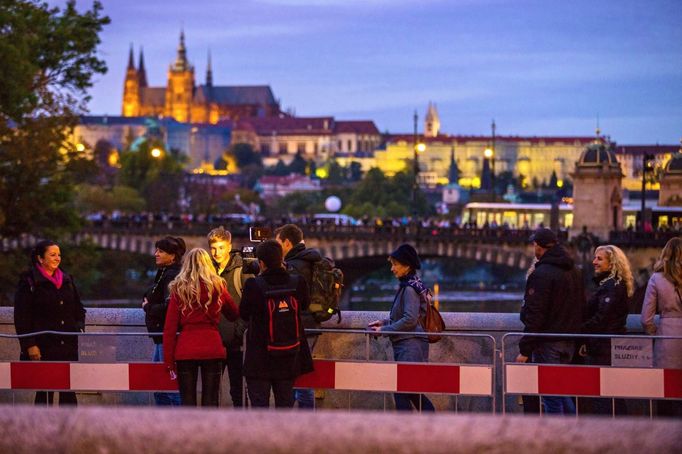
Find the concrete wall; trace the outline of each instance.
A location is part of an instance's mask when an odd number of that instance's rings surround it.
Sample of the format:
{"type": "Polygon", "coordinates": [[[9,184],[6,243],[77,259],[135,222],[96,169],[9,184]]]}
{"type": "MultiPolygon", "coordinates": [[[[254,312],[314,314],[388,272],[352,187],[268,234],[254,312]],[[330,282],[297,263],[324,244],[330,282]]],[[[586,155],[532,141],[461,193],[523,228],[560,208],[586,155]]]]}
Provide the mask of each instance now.
{"type": "Polygon", "coordinates": [[[369,452],[398,454],[407,453],[529,453],[533,452],[564,453],[570,452],[604,454],[608,453],[629,454],[653,453],[662,454],[679,452],[682,439],[679,422],[628,418],[616,420],[589,418],[536,417],[435,414],[418,416],[394,413],[356,412],[333,412],[247,411],[175,409],[171,411],[154,408],[105,408],[45,409],[25,406],[12,408],[0,406],[0,452],[13,453],[56,452],[73,453],[122,453],[139,452],[164,454],[246,452],[310,454],[315,453],[340,454],[369,452]]]}
{"type": "MultiPolygon", "coordinates": [[[[494,348],[491,339],[482,337],[448,337],[430,347],[430,362],[441,363],[490,364],[495,360],[499,366],[502,348],[502,338],[505,333],[523,330],[518,314],[498,313],[443,313],[448,332],[463,334],[480,334],[492,336],[496,343],[494,348]]],[[[392,351],[387,338],[369,339],[364,335],[342,332],[355,329],[364,329],[370,321],[387,316],[385,312],[354,312],[348,311],[343,313],[343,322],[337,325],[335,318],[325,323],[323,328],[343,331],[327,333],[319,337],[314,353],[315,358],[392,361],[392,351]]],[[[142,310],[90,308],[87,314],[87,332],[141,333],[136,337],[125,336],[98,338],[97,342],[108,345],[99,352],[104,357],[118,361],[145,361],[151,359],[153,343],[146,335],[142,310]]],[[[317,405],[326,408],[358,408],[371,409],[394,408],[390,394],[337,391],[317,391],[317,405]]],[[[431,396],[438,410],[490,412],[492,408],[491,398],[459,396],[431,396]]],[[[81,401],[86,403],[127,404],[149,404],[150,393],[91,393],[82,395],[81,401]]],[[[0,338],[0,361],[16,360],[20,354],[17,339],[0,338]]],[[[0,311],[0,334],[14,334],[12,308],[2,307],[0,311]]],[[[1,391],[0,402],[29,402],[33,393],[18,391],[1,391]]],[[[518,336],[508,338],[505,348],[507,362],[513,360],[518,352],[518,336]]],[[[638,315],[630,315],[628,322],[629,332],[641,332],[638,315]]],[[[501,410],[501,370],[498,366],[496,381],[497,409],[501,410]]],[[[507,403],[507,411],[513,413],[521,411],[515,397],[509,397],[507,403]]],[[[222,405],[230,406],[228,388],[223,386],[222,405]]],[[[648,408],[632,404],[632,412],[639,414],[648,408]]]]}

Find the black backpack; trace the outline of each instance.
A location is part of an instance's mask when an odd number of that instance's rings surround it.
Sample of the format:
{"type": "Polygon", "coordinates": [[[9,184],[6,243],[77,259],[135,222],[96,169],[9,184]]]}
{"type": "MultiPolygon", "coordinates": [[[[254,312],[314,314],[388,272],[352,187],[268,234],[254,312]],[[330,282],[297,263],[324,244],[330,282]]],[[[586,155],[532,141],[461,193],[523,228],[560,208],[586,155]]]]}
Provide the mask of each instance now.
{"type": "Polygon", "coordinates": [[[310,303],[309,310],[316,322],[318,323],[329,320],[332,316],[336,314],[338,318],[337,324],[341,322],[341,315],[339,305],[344,276],[342,271],[336,267],[334,261],[324,256],[322,259],[312,264],[312,269],[311,282],[309,283],[310,295],[310,303]]]}
{"type": "Polygon", "coordinates": [[[259,279],[260,285],[264,292],[266,300],[267,342],[267,349],[270,356],[280,357],[293,355],[299,352],[301,339],[300,314],[299,302],[295,296],[297,288],[291,284],[296,284],[297,280],[292,279],[286,284],[279,286],[270,285],[263,279],[259,279]]]}

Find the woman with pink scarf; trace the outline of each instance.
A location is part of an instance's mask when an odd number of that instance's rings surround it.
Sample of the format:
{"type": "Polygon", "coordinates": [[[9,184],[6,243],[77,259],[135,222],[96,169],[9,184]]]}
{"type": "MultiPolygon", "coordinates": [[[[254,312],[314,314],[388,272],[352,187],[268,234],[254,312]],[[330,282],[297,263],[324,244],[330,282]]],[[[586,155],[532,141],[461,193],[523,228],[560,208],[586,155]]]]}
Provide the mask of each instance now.
{"type": "MultiPolygon", "coordinates": [[[[15,298],[14,318],[16,333],[20,335],[43,331],[84,332],[85,320],[85,310],[71,276],[60,269],[61,257],[59,245],[46,239],[36,244],[31,253],[31,263],[28,270],[21,274],[15,298]]],[[[74,335],[42,334],[20,338],[21,360],[40,361],[78,361],[78,338],[74,335]]],[[[50,405],[53,401],[53,392],[37,391],[35,399],[35,404],[50,405]]],[[[60,392],[59,405],[73,405],[77,404],[75,392],[60,392]]]]}

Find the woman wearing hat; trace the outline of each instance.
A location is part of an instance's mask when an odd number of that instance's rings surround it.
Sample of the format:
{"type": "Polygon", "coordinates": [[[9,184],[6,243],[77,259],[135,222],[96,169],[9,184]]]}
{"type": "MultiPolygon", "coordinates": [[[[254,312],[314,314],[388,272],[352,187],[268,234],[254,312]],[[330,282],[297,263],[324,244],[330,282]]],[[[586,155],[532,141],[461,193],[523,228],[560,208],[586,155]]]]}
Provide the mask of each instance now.
{"type": "MultiPolygon", "coordinates": [[[[420,261],[416,250],[410,244],[403,244],[390,254],[391,271],[399,281],[400,285],[392,306],[388,319],[374,321],[368,324],[370,329],[388,335],[392,344],[395,362],[428,362],[429,345],[427,336],[413,333],[425,332],[418,320],[426,315],[426,301],[424,297],[428,290],[416,274],[416,270],[421,268],[420,261]],[[398,334],[405,331],[407,334],[398,334]]],[[[394,393],[395,406],[397,410],[413,410],[434,411],[434,407],[431,401],[425,396],[421,394],[404,394],[394,393]]]]}

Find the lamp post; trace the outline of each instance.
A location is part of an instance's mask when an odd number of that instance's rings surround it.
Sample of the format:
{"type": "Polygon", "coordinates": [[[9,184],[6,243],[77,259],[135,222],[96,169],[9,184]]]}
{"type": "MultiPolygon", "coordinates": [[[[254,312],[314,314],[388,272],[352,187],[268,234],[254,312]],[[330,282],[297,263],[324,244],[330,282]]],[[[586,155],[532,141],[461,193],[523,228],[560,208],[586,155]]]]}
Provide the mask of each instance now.
{"type": "Polygon", "coordinates": [[[495,170],[495,160],[496,130],[496,126],[494,118],[491,125],[492,133],[491,148],[484,150],[484,156],[490,160],[491,168],[492,197],[492,201],[495,202],[496,200],[495,170]]]}
{"type": "Polygon", "coordinates": [[[642,178],[641,203],[640,226],[640,231],[643,232],[645,231],[645,223],[647,219],[645,208],[646,208],[645,203],[646,177],[647,171],[652,171],[651,167],[651,163],[655,158],[653,154],[645,153],[643,156],[642,178]]]}
{"type": "Polygon", "coordinates": [[[417,212],[417,203],[418,181],[419,168],[418,157],[418,146],[417,141],[418,115],[415,109],[413,117],[413,176],[412,199],[412,205],[413,217],[416,218],[417,212]]]}

